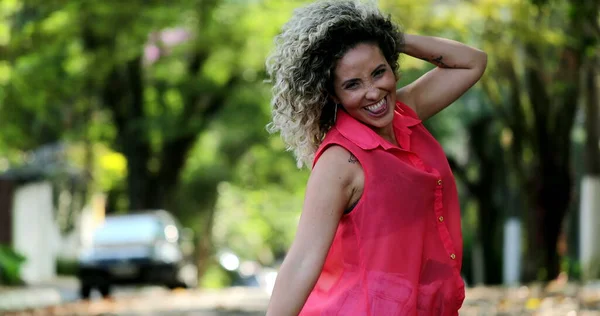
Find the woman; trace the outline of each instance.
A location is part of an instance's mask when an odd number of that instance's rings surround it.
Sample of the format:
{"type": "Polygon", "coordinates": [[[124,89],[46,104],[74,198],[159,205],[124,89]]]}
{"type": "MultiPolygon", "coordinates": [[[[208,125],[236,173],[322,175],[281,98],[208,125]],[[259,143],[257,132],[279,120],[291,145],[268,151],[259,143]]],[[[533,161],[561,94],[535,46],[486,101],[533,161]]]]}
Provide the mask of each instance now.
{"type": "Polygon", "coordinates": [[[421,123],[452,103],[479,80],[486,67],[487,57],[484,52],[450,40],[401,33],[396,25],[373,6],[354,1],[318,1],[296,11],[277,38],[274,51],[267,61],[268,72],[273,80],[273,120],[269,127],[271,132],[279,132],[297,158],[299,165],[313,166],[307,186],[305,200],[295,239],[281,267],[266,315],[457,315],[464,298],[464,285],[460,275],[462,250],[459,204],[454,180],[442,148],[421,123]],[[414,82],[396,91],[400,53],[429,61],[438,66],[414,82]]]}

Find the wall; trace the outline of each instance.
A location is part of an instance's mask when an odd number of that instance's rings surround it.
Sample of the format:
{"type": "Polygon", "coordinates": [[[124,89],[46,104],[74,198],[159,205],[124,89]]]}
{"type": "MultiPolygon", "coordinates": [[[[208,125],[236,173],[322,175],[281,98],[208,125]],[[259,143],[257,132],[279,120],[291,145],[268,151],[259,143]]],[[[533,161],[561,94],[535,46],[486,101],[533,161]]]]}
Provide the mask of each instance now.
{"type": "Polygon", "coordinates": [[[52,187],[49,182],[38,182],[19,186],[14,193],[12,219],[12,239],[14,248],[27,258],[20,275],[24,281],[30,284],[52,280],[56,275],[56,254],[58,243],[58,229],[53,217],[52,187]]]}
{"type": "Polygon", "coordinates": [[[584,279],[595,279],[600,278],[600,177],[584,176],[582,180],[581,191],[580,216],[580,226],[579,237],[580,259],[584,279]]]}

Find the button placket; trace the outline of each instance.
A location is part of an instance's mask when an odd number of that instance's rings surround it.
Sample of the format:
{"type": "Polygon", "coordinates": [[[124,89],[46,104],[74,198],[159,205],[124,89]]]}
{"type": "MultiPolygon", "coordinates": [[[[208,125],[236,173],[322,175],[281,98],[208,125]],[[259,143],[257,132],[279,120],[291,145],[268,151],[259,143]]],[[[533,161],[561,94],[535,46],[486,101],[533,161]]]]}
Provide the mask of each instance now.
{"type": "Polygon", "coordinates": [[[441,175],[437,169],[428,166],[414,153],[410,153],[409,158],[414,167],[429,173],[435,176],[434,205],[434,213],[437,219],[437,224],[438,232],[442,240],[443,246],[452,261],[457,264],[456,260],[457,256],[455,252],[455,248],[453,244],[447,227],[445,223],[445,219],[443,215],[443,181],[441,175]]]}
{"type": "Polygon", "coordinates": [[[443,181],[441,176],[439,172],[434,168],[432,168],[432,173],[436,176],[435,180],[434,207],[434,211],[436,215],[438,232],[442,240],[443,245],[450,259],[456,264],[457,257],[455,248],[450,237],[448,229],[446,225],[445,220],[443,213],[444,206],[443,205],[443,181]]]}

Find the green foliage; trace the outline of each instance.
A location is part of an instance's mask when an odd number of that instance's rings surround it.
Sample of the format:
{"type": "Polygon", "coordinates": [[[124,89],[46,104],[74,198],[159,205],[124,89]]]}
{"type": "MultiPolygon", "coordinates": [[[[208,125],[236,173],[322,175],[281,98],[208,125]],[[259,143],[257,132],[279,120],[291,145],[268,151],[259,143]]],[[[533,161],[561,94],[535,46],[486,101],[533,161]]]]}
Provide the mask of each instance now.
{"type": "Polygon", "coordinates": [[[232,283],[233,279],[230,273],[224,269],[218,264],[212,261],[207,270],[204,274],[202,278],[200,283],[200,287],[206,289],[214,289],[226,287],[232,283]]]}
{"type": "Polygon", "coordinates": [[[302,192],[290,192],[283,190],[277,186],[270,186],[255,190],[245,190],[230,184],[224,183],[219,186],[220,199],[217,208],[217,216],[215,220],[214,235],[216,247],[230,249],[244,259],[258,261],[262,264],[269,265],[273,264],[276,259],[281,259],[287,250],[295,234],[295,230],[300,213],[303,197],[302,192]]]}
{"type": "Polygon", "coordinates": [[[57,275],[62,276],[76,276],[78,272],[78,261],[73,259],[62,258],[58,258],[56,262],[56,271],[57,275]]]}
{"type": "MultiPolygon", "coordinates": [[[[274,36],[296,7],[309,1],[260,0],[256,1],[194,0],[169,3],[152,1],[61,1],[7,0],[0,2],[0,170],[26,162],[28,152],[46,143],[65,142],[69,144],[68,160],[91,175],[88,193],[109,192],[115,196],[109,209],[125,211],[138,198],[139,205],[167,207],[202,238],[214,238],[215,247],[230,249],[245,259],[271,264],[284,254],[293,237],[301,208],[308,171],[296,169],[293,159],[277,135],[268,135],[264,129],[270,117],[268,85],[264,84],[264,60],[274,36]],[[172,41],[180,34],[185,40],[172,41]]],[[[580,1],[515,1],[511,0],[441,1],[379,0],[379,4],[410,33],[449,37],[487,50],[490,61],[484,78],[454,105],[426,123],[454,163],[465,211],[465,237],[469,248],[480,239],[477,231],[492,231],[482,219],[485,214],[496,214],[493,226],[500,227],[506,211],[525,213],[523,182],[539,173],[534,167],[547,157],[537,152],[538,145],[533,133],[539,120],[533,107],[543,94],[532,93],[529,75],[537,71],[545,84],[548,100],[559,100],[572,88],[570,81],[556,74],[564,47],[576,47],[580,33],[566,30],[568,19],[589,14],[580,1]],[[481,192],[493,188],[484,205],[481,192]]],[[[402,56],[400,87],[413,81],[433,66],[419,60],[402,56]]],[[[563,129],[565,109],[556,102],[548,102],[549,115],[544,122],[550,130],[563,129]]],[[[209,268],[205,285],[227,284],[227,276],[217,268],[209,268]]],[[[500,250],[493,241],[484,251],[495,252],[489,258],[497,258],[500,250]]],[[[209,256],[215,249],[206,249],[209,256]]]]}
{"type": "Polygon", "coordinates": [[[13,285],[21,284],[23,282],[20,278],[20,269],[26,258],[9,247],[0,245],[0,284],[13,285]]]}

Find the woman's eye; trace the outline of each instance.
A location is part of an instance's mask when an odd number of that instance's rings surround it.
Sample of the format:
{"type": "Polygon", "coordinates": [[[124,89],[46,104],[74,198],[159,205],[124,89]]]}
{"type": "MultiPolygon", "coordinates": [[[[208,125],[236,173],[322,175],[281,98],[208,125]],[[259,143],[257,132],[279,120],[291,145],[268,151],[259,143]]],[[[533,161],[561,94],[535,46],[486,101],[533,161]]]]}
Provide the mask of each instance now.
{"type": "Polygon", "coordinates": [[[345,89],[350,89],[348,90],[354,89],[358,87],[358,83],[354,82],[350,83],[348,83],[345,87],[345,89]]]}
{"type": "Polygon", "coordinates": [[[379,69],[381,70],[377,70],[375,73],[375,77],[380,77],[384,74],[386,70],[384,69],[379,69]]]}

